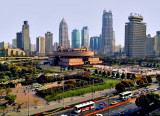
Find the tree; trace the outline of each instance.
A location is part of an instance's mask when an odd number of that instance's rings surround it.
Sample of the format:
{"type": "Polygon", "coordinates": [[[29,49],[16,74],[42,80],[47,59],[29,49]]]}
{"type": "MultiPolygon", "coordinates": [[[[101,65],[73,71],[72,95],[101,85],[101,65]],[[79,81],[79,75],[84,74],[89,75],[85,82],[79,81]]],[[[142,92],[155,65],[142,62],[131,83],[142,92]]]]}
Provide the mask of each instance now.
{"type": "Polygon", "coordinates": [[[86,71],[90,72],[90,69],[89,69],[86,71]]]}
{"type": "Polygon", "coordinates": [[[106,76],[106,72],[105,71],[101,74],[104,76],[106,76]]]}
{"type": "Polygon", "coordinates": [[[110,88],[114,87],[113,86],[113,83],[109,83],[110,88]]]}
{"type": "Polygon", "coordinates": [[[17,112],[20,112],[20,109],[23,107],[21,106],[25,103],[17,103],[17,112]]]}
{"type": "Polygon", "coordinates": [[[135,80],[136,78],[135,74],[132,74],[132,80],[135,80]]]}
{"type": "Polygon", "coordinates": [[[141,77],[141,78],[144,82],[145,83],[146,83],[147,85],[148,81],[146,77],[141,77]]]}
{"type": "Polygon", "coordinates": [[[127,79],[130,79],[130,73],[127,73],[127,79]]]}
{"type": "Polygon", "coordinates": [[[5,109],[8,107],[5,105],[1,106],[0,105],[0,109],[4,110],[3,111],[3,116],[5,116],[5,109]]]}
{"type": "Polygon", "coordinates": [[[150,102],[146,95],[141,95],[141,96],[137,98],[135,102],[137,106],[142,108],[145,109],[149,107],[149,104],[150,102]]]}
{"type": "Polygon", "coordinates": [[[120,76],[119,71],[116,75],[116,78],[119,78],[120,76]]]}
{"type": "Polygon", "coordinates": [[[128,87],[129,88],[131,86],[127,81],[123,80],[120,82],[122,83],[126,86],[124,87],[128,87]]]}
{"type": "Polygon", "coordinates": [[[11,95],[7,95],[5,96],[5,100],[8,100],[8,103],[11,104],[14,102],[15,102],[17,96],[15,95],[9,94],[11,95]]]}
{"type": "Polygon", "coordinates": [[[1,88],[0,89],[0,93],[1,99],[2,97],[5,92],[5,90],[1,88]]]}
{"type": "Polygon", "coordinates": [[[147,76],[146,79],[147,77],[148,83],[152,83],[152,79],[151,76],[147,76]]]}
{"type": "Polygon", "coordinates": [[[125,74],[123,73],[122,72],[121,79],[124,79],[125,78],[125,74]]]}
{"type": "Polygon", "coordinates": [[[98,74],[98,70],[96,68],[95,70],[95,74],[98,74]]]}
{"type": "Polygon", "coordinates": [[[101,75],[101,71],[99,71],[99,75],[101,75]]]}
{"type": "Polygon", "coordinates": [[[125,85],[123,83],[120,83],[116,84],[115,88],[118,92],[122,92],[125,91],[125,85]]]}
{"type": "Polygon", "coordinates": [[[115,75],[114,71],[113,73],[112,71],[112,77],[116,76],[115,75]]]}
{"type": "Polygon", "coordinates": [[[39,99],[34,99],[33,102],[35,104],[35,108],[37,108],[37,104],[39,101],[39,99]]]}
{"type": "Polygon", "coordinates": [[[12,92],[11,88],[10,87],[6,87],[8,88],[5,88],[6,94],[7,95],[11,92],[12,92]]]}
{"type": "Polygon", "coordinates": [[[141,79],[137,80],[136,84],[137,82],[137,85],[143,85],[144,83],[145,82],[141,79]]]}
{"type": "Polygon", "coordinates": [[[87,71],[86,67],[85,69],[84,67],[84,71],[87,71]]]}
{"type": "Polygon", "coordinates": [[[110,71],[108,71],[108,76],[110,76],[110,71]]]}
{"type": "Polygon", "coordinates": [[[156,77],[157,81],[160,81],[160,75],[157,75],[156,77]]]}

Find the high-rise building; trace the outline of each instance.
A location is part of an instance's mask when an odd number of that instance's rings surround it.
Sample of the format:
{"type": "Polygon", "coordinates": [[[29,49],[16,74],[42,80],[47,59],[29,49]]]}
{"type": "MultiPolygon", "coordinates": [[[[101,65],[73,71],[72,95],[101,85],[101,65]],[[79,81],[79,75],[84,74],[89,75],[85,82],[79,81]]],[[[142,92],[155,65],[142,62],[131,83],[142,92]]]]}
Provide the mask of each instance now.
{"type": "Polygon", "coordinates": [[[22,26],[22,48],[25,52],[26,50],[28,54],[30,51],[30,41],[29,32],[29,28],[28,21],[24,21],[24,24],[22,26]]]}
{"type": "Polygon", "coordinates": [[[60,46],[64,46],[68,48],[70,47],[70,42],[68,38],[68,26],[65,20],[63,18],[61,22],[60,21],[59,30],[59,44],[60,46]]]}
{"type": "Polygon", "coordinates": [[[10,46],[9,42],[6,42],[2,41],[4,42],[0,42],[0,47],[1,49],[5,49],[10,48],[10,46]]]}
{"type": "Polygon", "coordinates": [[[160,31],[158,31],[156,32],[155,45],[155,51],[157,56],[160,56],[160,31]]]}
{"type": "Polygon", "coordinates": [[[88,47],[89,42],[88,44],[89,38],[89,31],[87,26],[86,26],[82,28],[81,33],[81,46],[85,46],[88,47]]]}
{"type": "Polygon", "coordinates": [[[17,34],[16,32],[16,42],[17,40],[16,44],[17,42],[17,48],[22,49],[22,32],[18,32],[17,34]]]}
{"type": "Polygon", "coordinates": [[[36,44],[31,44],[31,52],[35,52],[36,50],[36,44]]]}
{"type": "Polygon", "coordinates": [[[102,41],[101,48],[102,54],[104,54],[108,56],[113,56],[114,54],[114,50],[115,42],[113,32],[114,34],[113,28],[113,24],[112,13],[111,11],[107,12],[106,11],[106,10],[103,11],[102,22],[102,41]]]}
{"type": "Polygon", "coordinates": [[[80,48],[80,34],[78,30],[76,29],[75,28],[72,32],[72,48],[80,48]]]}
{"type": "Polygon", "coordinates": [[[59,45],[59,43],[57,42],[54,43],[54,47],[53,51],[57,51],[57,49],[59,45]]]}
{"type": "Polygon", "coordinates": [[[14,39],[12,39],[12,46],[13,50],[15,48],[17,48],[17,42],[16,38],[14,39]]]}
{"type": "Polygon", "coordinates": [[[151,37],[150,33],[146,38],[146,57],[155,57],[155,37],[151,37]]]}
{"type": "Polygon", "coordinates": [[[91,37],[90,40],[90,48],[93,50],[99,50],[100,48],[101,41],[101,37],[95,36],[93,37],[91,37]]]}
{"type": "Polygon", "coordinates": [[[45,38],[40,36],[36,38],[36,50],[38,55],[40,56],[44,56],[45,54],[45,38]]]}
{"type": "Polygon", "coordinates": [[[47,32],[46,34],[45,32],[45,52],[47,56],[49,53],[50,52],[52,52],[53,40],[53,34],[51,32],[47,32]]]}
{"type": "Polygon", "coordinates": [[[146,49],[146,23],[142,22],[143,21],[143,17],[139,15],[133,15],[131,14],[128,18],[130,22],[125,23],[125,52],[127,57],[130,58],[143,58],[145,57],[146,49]]]}

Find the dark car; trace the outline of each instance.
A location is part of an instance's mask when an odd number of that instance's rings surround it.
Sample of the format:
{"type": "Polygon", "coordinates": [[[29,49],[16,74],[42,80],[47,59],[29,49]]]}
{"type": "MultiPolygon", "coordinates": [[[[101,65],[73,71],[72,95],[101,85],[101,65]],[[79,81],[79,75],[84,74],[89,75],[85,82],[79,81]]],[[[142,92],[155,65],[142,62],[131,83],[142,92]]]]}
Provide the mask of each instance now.
{"type": "Polygon", "coordinates": [[[160,87],[158,87],[157,90],[160,90],[160,87]]]}

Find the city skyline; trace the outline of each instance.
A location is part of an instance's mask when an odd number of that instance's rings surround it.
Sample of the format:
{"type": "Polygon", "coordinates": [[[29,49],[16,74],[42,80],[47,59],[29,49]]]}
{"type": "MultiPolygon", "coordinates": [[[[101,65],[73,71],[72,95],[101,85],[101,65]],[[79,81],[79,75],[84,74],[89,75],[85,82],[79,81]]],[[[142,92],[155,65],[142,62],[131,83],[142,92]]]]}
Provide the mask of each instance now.
{"type": "Polygon", "coordinates": [[[134,12],[141,14],[144,18],[144,20],[147,24],[147,34],[151,34],[151,36],[156,35],[156,31],[160,30],[158,24],[160,17],[157,15],[159,7],[158,6],[159,1],[157,0],[153,2],[149,1],[145,1],[145,5],[143,5],[144,0],[140,1],[137,0],[132,2],[124,0],[120,1],[104,1],[106,0],[98,1],[86,1],[84,6],[83,1],[79,2],[74,2],[71,0],[62,2],[62,0],[55,2],[50,0],[44,1],[38,1],[36,0],[31,2],[30,0],[27,3],[19,0],[11,1],[9,5],[7,0],[2,3],[0,8],[1,16],[3,17],[0,21],[1,26],[0,31],[1,31],[0,40],[1,41],[5,40],[7,42],[11,42],[16,37],[16,33],[21,29],[21,25],[23,21],[28,20],[30,27],[30,31],[31,43],[36,43],[36,37],[40,35],[44,35],[49,30],[53,35],[53,42],[58,42],[58,25],[62,18],[66,18],[65,19],[68,25],[69,31],[69,38],[71,41],[71,31],[76,27],[79,31],[84,26],[89,26],[89,33],[90,37],[95,36],[101,34],[102,22],[102,17],[103,11],[105,8],[108,12],[111,8],[113,15],[113,20],[114,18],[113,24],[114,32],[115,30],[116,45],[119,44],[124,45],[124,29],[125,23],[129,14],[134,12]],[[44,9],[40,9],[41,7],[35,9],[35,5],[42,6],[49,6],[44,9]],[[70,7],[69,5],[70,4],[74,7],[70,7]],[[7,28],[11,26],[13,28],[7,28]],[[155,17],[157,18],[150,18],[155,17]],[[97,7],[92,7],[95,6],[97,7]]]}

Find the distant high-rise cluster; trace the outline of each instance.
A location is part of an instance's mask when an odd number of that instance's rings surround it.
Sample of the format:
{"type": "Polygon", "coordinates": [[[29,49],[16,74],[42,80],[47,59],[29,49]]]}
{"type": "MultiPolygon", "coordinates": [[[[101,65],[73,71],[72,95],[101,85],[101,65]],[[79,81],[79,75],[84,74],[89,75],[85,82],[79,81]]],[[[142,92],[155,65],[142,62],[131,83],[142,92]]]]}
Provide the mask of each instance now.
{"type": "MultiPolygon", "coordinates": [[[[143,23],[143,18],[141,15],[134,13],[136,14],[130,13],[132,14],[128,17],[129,21],[125,23],[125,37],[124,48],[120,45],[116,45],[115,42],[115,32],[113,28],[113,18],[112,11],[108,11],[104,10],[103,12],[102,19],[102,33],[100,33],[100,36],[93,36],[89,38],[89,30],[88,26],[83,26],[79,32],[80,29],[76,29],[72,30],[71,37],[71,39],[69,39],[68,28],[68,26],[64,18],[61,21],[59,27],[59,43],[55,41],[53,45],[53,33],[49,32],[49,31],[45,33],[44,37],[37,35],[36,42],[36,44],[31,44],[31,40],[29,32],[30,32],[28,21],[24,21],[21,31],[17,32],[16,34],[16,38],[12,39],[12,47],[9,43],[2,41],[4,42],[0,42],[0,48],[3,49],[9,49],[7,48],[18,49],[15,51],[19,51],[19,50],[19,49],[24,51],[23,55],[33,55],[31,54],[42,56],[48,55],[52,55],[52,51],[57,51],[58,46],[62,46],[66,49],[70,48],[80,48],[83,46],[85,46],[96,53],[105,56],[119,58],[123,57],[132,58],[156,57],[160,56],[160,31],[157,31],[155,36],[152,37],[150,34],[146,34],[147,25],[144,21],[143,23]]],[[[20,51],[22,53],[17,53],[19,54],[23,53],[20,51]]]]}

